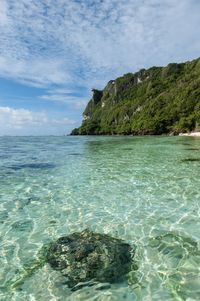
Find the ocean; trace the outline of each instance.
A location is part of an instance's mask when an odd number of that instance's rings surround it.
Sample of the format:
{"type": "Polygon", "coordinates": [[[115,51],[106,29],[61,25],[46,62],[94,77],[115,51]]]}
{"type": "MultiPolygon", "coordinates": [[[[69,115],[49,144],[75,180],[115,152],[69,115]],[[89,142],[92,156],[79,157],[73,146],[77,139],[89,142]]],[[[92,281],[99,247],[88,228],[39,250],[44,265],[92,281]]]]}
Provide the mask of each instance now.
{"type": "Polygon", "coordinates": [[[154,136],[139,137],[121,136],[65,136],[59,137],[50,136],[46,137],[0,137],[0,300],[35,301],[96,300],[101,301],[120,300],[165,301],[200,300],[200,139],[192,137],[176,137],[154,136]],[[24,273],[26,267],[34,263],[42,246],[61,237],[85,229],[89,229],[95,232],[104,233],[123,239],[136,248],[131,271],[121,282],[113,283],[110,287],[100,290],[93,286],[71,291],[60,272],[54,270],[47,264],[37,269],[30,277],[25,277],[19,288],[13,285],[24,273]]]}

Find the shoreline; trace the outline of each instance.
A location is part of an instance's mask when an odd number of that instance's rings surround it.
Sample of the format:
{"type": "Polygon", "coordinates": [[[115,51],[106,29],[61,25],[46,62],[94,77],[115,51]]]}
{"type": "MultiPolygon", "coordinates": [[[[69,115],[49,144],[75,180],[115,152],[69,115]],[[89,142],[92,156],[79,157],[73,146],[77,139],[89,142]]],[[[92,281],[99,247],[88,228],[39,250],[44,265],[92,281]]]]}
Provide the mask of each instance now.
{"type": "Polygon", "coordinates": [[[71,133],[68,135],[67,136],[100,136],[118,137],[120,136],[125,137],[140,137],[155,136],[160,137],[164,136],[166,137],[177,136],[196,137],[200,137],[200,132],[196,132],[182,133],[178,133],[170,132],[172,133],[155,134],[122,134],[73,134],[71,133]]]}

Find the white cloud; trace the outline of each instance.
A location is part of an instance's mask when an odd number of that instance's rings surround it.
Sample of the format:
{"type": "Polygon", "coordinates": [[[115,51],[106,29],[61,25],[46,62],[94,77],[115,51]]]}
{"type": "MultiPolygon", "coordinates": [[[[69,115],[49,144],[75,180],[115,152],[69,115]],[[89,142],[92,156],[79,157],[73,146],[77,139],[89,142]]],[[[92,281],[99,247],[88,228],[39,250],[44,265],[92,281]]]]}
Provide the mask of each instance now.
{"type": "Polygon", "coordinates": [[[25,133],[27,132],[27,129],[32,129],[32,132],[39,134],[44,131],[44,127],[50,132],[55,128],[61,128],[62,126],[67,129],[68,126],[73,126],[76,122],[67,118],[59,119],[49,118],[45,112],[34,112],[29,110],[23,109],[16,109],[8,107],[0,107],[0,135],[8,134],[25,133]]]}
{"type": "Polygon", "coordinates": [[[47,118],[45,114],[43,113],[34,113],[28,110],[22,109],[15,109],[8,107],[0,107],[0,122],[1,126],[8,127],[16,128],[20,128],[28,125],[32,125],[36,126],[41,125],[47,123],[47,118]]]}
{"type": "Polygon", "coordinates": [[[0,6],[1,4],[0,13],[0,26],[7,26],[8,24],[8,18],[7,5],[6,0],[1,0],[0,6]]]}
{"type": "Polygon", "coordinates": [[[75,85],[83,85],[89,88],[93,86],[102,86],[109,79],[129,71],[135,71],[139,68],[156,64],[165,64],[171,61],[179,61],[186,60],[199,55],[200,45],[198,30],[200,26],[199,12],[200,8],[200,2],[192,0],[142,0],[82,0],[78,1],[72,0],[42,0],[38,1],[28,0],[1,0],[0,13],[0,75],[10,77],[29,84],[40,85],[71,83],[75,85]]]}

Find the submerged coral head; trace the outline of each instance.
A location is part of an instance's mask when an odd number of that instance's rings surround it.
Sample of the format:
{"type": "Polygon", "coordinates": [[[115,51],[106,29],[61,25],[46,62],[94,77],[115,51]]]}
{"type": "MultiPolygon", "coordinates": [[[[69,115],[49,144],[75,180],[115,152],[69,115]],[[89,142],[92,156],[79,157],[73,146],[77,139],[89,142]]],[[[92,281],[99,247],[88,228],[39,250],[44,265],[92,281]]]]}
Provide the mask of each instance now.
{"type": "Polygon", "coordinates": [[[63,275],[67,277],[68,281],[67,282],[69,287],[73,287],[79,283],[91,280],[102,282],[107,282],[112,283],[120,280],[122,276],[126,275],[130,271],[131,265],[131,260],[134,252],[129,244],[120,239],[114,238],[109,235],[91,232],[87,229],[79,233],[74,233],[68,236],[59,238],[56,242],[51,244],[47,257],[47,261],[53,269],[60,270],[63,275]]]}

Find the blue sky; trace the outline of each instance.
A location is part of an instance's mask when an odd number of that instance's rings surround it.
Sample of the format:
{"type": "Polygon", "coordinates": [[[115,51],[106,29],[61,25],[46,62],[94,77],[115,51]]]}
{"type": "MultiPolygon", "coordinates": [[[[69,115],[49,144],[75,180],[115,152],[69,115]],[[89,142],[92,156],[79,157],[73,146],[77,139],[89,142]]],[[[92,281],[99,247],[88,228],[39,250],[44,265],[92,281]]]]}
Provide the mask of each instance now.
{"type": "Polygon", "coordinates": [[[91,95],[91,88],[103,88],[107,81],[128,72],[134,72],[143,67],[147,68],[153,65],[165,65],[171,62],[180,62],[190,60],[200,56],[200,41],[199,37],[200,19],[200,0],[81,0],[0,0],[0,135],[44,135],[49,134],[60,135],[69,133],[72,128],[80,124],[83,110],[91,95]]]}

